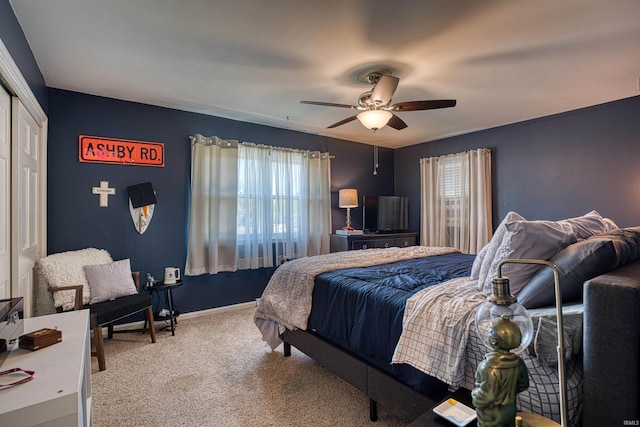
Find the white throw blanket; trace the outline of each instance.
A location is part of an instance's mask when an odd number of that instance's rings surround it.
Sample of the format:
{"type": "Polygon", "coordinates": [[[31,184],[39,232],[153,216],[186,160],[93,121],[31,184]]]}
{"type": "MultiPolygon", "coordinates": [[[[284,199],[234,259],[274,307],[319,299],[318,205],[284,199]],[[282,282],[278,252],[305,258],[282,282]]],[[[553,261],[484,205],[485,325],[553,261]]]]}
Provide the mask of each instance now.
{"type": "Polygon", "coordinates": [[[465,365],[465,350],[471,324],[474,323],[476,309],[485,299],[477,289],[477,282],[466,277],[451,280],[440,285],[429,287],[415,294],[407,300],[403,320],[403,330],[392,359],[392,363],[406,363],[425,373],[441,380],[454,388],[458,388],[464,377],[465,365]]]}
{"type": "Polygon", "coordinates": [[[266,342],[274,349],[282,342],[279,336],[284,330],[307,329],[307,322],[312,306],[312,296],[315,277],[322,273],[335,270],[358,267],[364,267],[423,257],[459,252],[455,248],[443,247],[435,247],[413,246],[406,248],[394,248],[347,251],[302,258],[284,263],[275,271],[263,293],[262,297],[257,300],[257,307],[254,317],[254,321],[260,330],[266,342]]]}

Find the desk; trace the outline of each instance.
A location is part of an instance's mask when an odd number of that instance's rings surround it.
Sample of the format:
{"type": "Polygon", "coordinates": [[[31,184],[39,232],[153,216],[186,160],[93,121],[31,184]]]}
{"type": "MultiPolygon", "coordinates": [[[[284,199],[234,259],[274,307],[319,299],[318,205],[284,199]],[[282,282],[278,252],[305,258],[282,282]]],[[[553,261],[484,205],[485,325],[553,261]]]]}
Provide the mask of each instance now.
{"type": "Polygon", "coordinates": [[[0,391],[0,418],[4,426],[47,426],[51,427],[74,426],[91,426],[91,348],[89,332],[89,310],[82,310],[24,319],[24,333],[44,328],[58,328],[62,333],[62,342],[32,352],[24,349],[17,349],[8,356],[0,370],[5,370],[16,367],[35,371],[35,378],[29,382],[0,391]]]}
{"type": "MultiPolygon", "coordinates": [[[[154,286],[148,288],[151,293],[158,292],[156,293],[164,292],[166,297],[167,303],[167,308],[169,312],[168,317],[170,321],[170,329],[173,337],[175,334],[175,326],[177,323],[176,317],[180,314],[176,312],[174,304],[173,293],[173,289],[182,286],[183,283],[182,280],[178,280],[172,284],[165,284],[161,281],[155,283],[154,286]]],[[[166,320],[166,317],[162,317],[154,313],[154,320],[166,320]]],[[[146,326],[146,319],[145,321],[145,328],[146,326]]]]}

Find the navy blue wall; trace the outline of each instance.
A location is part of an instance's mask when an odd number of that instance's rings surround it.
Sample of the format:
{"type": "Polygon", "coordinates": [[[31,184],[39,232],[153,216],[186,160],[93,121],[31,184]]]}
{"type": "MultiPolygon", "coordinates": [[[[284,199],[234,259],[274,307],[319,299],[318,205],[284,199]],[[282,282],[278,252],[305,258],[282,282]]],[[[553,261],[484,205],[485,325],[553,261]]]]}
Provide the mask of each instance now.
{"type": "MultiPolygon", "coordinates": [[[[330,152],[335,157],[332,161],[332,199],[334,228],[344,226],[345,210],[337,208],[337,192],[340,188],[356,187],[362,195],[393,194],[393,150],[380,148],[380,168],[377,176],[372,175],[372,147],[367,145],[187,112],[54,89],[49,89],[48,186],[48,253],[91,247],[106,248],[115,259],[131,258],[133,268],[161,279],[164,266],[176,266],[183,269],[186,256],[186,242],[190,163],[190,149],[189,136],[198,133],[257,143],[330,152]],[[78,161],[78,135],[90,135],[165,143],[165,168],[84,163],[78,161]],[[150,180],[157,194],[158,201],[151,224],[142,236],[135,230],[129,213],[126,187],[150,180]],[[109,208],[99,208],[98,196],[90,191],[104,179],[116,190],[116,196],[109,196],[109,208]]],[[[271,268],[259,270],[184,278],[185,286],[176,290],[176,302],[182,311],[193,311],[248,301],[259,296],[272,272],[271,268]]],[[[354,226],[361,226],[361,208],[352,210],[354,226]]]]}
{"type": "Polygon", "coordinates": [[[25,37],[8,0],[0,0],[0,38],[28,84],[44,111],[47,112],[47,90],[44,79],[25,37]]]}
{"type": "MultiPolygon", "coordinates": [[[[405,193],[418,202],[420,177],[418,159],[478,148],[491,148],[493,165],[493,222],[495,227],[510,209],[529,219],[555,219],[581,215],[593,209],[613,219],[621,226],[640,225],[640,114],[640,96],[614,102],[515,124],[395,150],[395,174],[396,192],[405,193]]],[[[411,207],[411,225],[419,227],[419,207],[414,202],[411,207]]]]}

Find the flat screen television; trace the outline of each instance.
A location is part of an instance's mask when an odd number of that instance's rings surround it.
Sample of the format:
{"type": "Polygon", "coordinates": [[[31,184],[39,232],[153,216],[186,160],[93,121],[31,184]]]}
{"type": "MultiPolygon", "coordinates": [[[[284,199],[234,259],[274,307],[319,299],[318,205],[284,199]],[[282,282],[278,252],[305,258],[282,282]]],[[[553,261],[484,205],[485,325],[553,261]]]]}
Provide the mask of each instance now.
{"type": "Polygon", "coordinates": [[[363,228],[366,233],[383,233],[404,232],[409,230],[408,221],[409,213],[408,208],[409,202],[408,197],[400,196],[363,196],[363,228]]]}

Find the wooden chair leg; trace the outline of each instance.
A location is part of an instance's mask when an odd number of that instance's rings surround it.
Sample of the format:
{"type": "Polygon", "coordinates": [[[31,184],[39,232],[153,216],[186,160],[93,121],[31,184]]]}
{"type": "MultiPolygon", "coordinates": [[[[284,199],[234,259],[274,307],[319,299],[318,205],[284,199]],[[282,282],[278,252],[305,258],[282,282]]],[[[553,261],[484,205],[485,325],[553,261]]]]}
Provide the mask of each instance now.
{"type": "Polygon", "coordinates": [[[154,317],[152,307],[148,307],[146,311],[147,321],[148,321],[149,329],[152,341],[152,343],[156,343],[156,332],[154,324],[154,317]]]}
{"type": "Polygon", "coordinates": [[[103,372],[106,368],[106,364],[104,348],[104,344],[102,330],[102,326],[95,326],[93,329],[94,334],[94,338],[96,350],[96,355],[98,359],[99,366],[99,370],[103,372]]]}
{"type": "Polygon", "coordinates": [[[107,327],[108,331],[108,339],[112,339],[113,338],[114,328],[113,330],[114,326],[113,323],[109,323],[107,327]]]}

